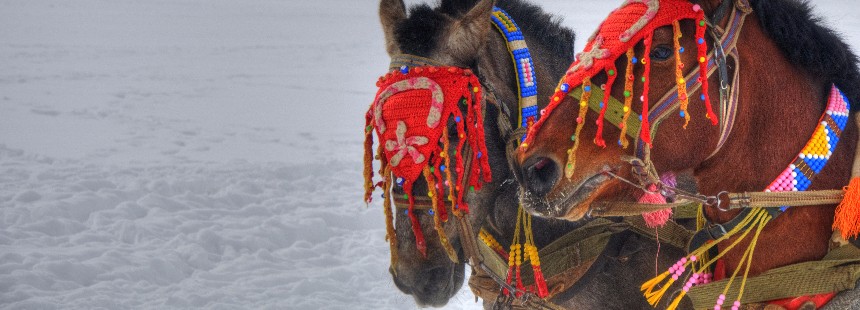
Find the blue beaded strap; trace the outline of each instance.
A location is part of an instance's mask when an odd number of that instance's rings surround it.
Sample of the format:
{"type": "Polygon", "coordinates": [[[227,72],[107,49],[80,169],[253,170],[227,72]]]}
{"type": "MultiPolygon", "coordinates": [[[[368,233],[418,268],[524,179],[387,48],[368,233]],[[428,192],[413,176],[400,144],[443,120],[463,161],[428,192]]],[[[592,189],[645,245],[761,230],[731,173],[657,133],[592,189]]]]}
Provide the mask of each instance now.
{"type": "Polygon", "coordinates": [[[527,128],[530,123],[535,123],[538,114],[537,99],[537,83],[534,74],[534,64],[521,30],[507,12],[498,7],[494,7],[491,18],[497,29],[505,36],[508,49],[511,55],[517,70],[519,106],[520,112],[518,122],[522,128],[527,128]]]}

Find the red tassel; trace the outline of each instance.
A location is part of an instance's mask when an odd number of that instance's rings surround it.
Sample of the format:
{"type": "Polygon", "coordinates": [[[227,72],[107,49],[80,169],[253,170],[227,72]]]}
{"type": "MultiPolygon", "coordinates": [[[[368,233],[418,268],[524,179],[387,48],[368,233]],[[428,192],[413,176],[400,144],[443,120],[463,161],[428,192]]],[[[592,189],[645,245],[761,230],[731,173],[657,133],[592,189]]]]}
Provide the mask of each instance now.
{"type": "Polygon", "coordinates": [[[534,278],[538,293],[538,297],[545,298],[549,295],[545,279],[542,273],[540,266],[533,266],[534,278]]]}
{"type": "Polygon", "coordinates": [[[708,70],[707,51],[707,46],[705,38],[706,24],[704,21],[704,12],[700,10],[696,23],[697,56],[700,67],[701,90],[707,112],[707,118],[711,121],[712,125],[718,125],[718,118],[713,111],[712,105],[710,100],[707,74],[708,70]]]}
{"type": "Polygon", "coordinates": [[[843,238],[847,240],[852,238],[856,238],[860,233],[860,177],[853,177],[850,182],[849,185],[844,188],[845,192],[843,200],[839,205],[836,210],[833,226],[832,229],[840,231],[843,238]]]}
{"type": "Polygon", "coordinates": [[[404,186],[404,190],[407,194],[409,203],[408,211],[412,226],[413,233],[415,236],[416,248],[422,255],[425,259],[427,257],[426,248],[426,243],[420,223],[414,211],[414,197],[412,194],[412,184],[407,182],[404,186]]]}
{"type": "MultiPolygon", "coordinates": [[[[510,286],[512,284],[513,268],[515,267],[511,266],[510,266],[507,273],[506,284],[508,284],[510,286]]],[[[510,295],[510,291],[506,288],[504,288],[504,293],[507,297],[508,296],[510,295]]]]}
{"type": "Polygon", "coordinates": [[[516,298],[522,297],[523,293],[524,290],[525,292],[525,288],[522,282],[521,271],[521,270],[520,266],[516,266],[516,270],[517,286],[516,286],[518,290],[516,293],[516,298]]]}
{"type": "Polygon", "coordinates": [[[644,53],[642,57],[642,61],[645,62],[645,67],[643,77],[644,81],[644,85],[642,97],[642,102],[643,106],[641,115],[642,119],[640,134],[640,139],[649,147],[651,147],[650,127],[649,118],[649,94],[650,74],[651,66],[649,57],[652,45],[652,35],[649,35],[644,38],[645,48],[644,53]]]}
{"type": "Polygon", "coordinates": [[[603,90],[604,92],[604,96],[602,101],[602,105],[597,122],[597,131],[594,142],[597,145],[601,147],[606,147],[606,143],[603,137],[604,120],[607,109],[609,104],[609,100],[611,97],[611,90],[617,75],[617,69],[613,66],[606,70],[607,77],[607,81],[603,90]]]}

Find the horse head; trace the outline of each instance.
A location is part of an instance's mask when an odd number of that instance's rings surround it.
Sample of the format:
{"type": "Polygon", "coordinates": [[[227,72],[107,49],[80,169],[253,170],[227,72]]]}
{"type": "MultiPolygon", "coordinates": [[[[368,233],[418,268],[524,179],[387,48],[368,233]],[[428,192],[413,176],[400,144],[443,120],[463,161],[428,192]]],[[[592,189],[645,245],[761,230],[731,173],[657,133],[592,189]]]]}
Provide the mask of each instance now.
{"type": "Polygon", "coordinates": [[[848,102],[855,103],[860,99],[857,58],[833,31],[821,25],[808,4],[799,1],[713,0],[692,2],[685,0],[627,0],[603,22],[560,83],[538,123],[532,127],[516,158],[523,178],[521,202],[535,214],[574,221],[587,218],[597,207],[619,202],[671,202],[684,184],[703,205],[704,221],[737,229],[738,233],[725,232],[710,245],[720,252],[723,265],[718,278],[746,268],[743,279],[779,267],[822,258],[827,253],[833,219],[833,205],[825,206],[732,210],[720,192],[801,191],[808,189],[838,189],[847,184],[857,132],[848,122],[848,102]],[[733,224],[755,212],[760,212],[745,225],[733,224]],[[757,259],[751,259],[754,247],[757,259]]]}
{"type": "Polygon", "coordinates": [[[460,209],[470,204],[478,204],[476,181],[486,173],[485,181],[489,181],[489,168],[487,164],[487,152],[483,145],[482,128],[480,85],[473,71],[491,27],[489,22],[493,1],[466,2],[458,1],[445,1],[437,8],[421,5],[411,9],[408,15],[403,0],[381,0],[379,12],[388,54],[392,57],[392,72],[399,74],[405,72],[416,75],[382,90],[372,108],[375,128],[379,133],[395,132],[403,138],[380,142],[385,150],[398,150],[393,156],[385,158],[390,166],[397,167],[401,162],[429,165],[428,169],[412,175],[393,176],[391,198],[399,207],[393,217],[394,234],[389,233],[388,239],[393,237],[391,274],[398,289],[412,296],[419,305],[442,306],[460,290],[464,280],[464,266],[467,261],[461,243],[457,217],[462,217],[470,221],[483,216],[480,208],[460,209]],[[426,96],[430,102],[416,124],[385,122],[382,109],[389,97],[400,101],[396,96],[426,96]],[[414,133],[413,125],[427,127],[435,133],[405,137],[414,133]],[[471,156],[473,170],[456,160],[461,157],[471,156]],[[414,199],[422,198],[423,208],[416,208],[414,200],[410,211],[409,195],[414,199]],[[425,152],[422,148],[438,148],[440,152],[425,152]],[[457,80],[447,78],[442,75],[458,75],[457,80]],[[462,100],[472,100],[469,104],[457,103],[462,100]]]}

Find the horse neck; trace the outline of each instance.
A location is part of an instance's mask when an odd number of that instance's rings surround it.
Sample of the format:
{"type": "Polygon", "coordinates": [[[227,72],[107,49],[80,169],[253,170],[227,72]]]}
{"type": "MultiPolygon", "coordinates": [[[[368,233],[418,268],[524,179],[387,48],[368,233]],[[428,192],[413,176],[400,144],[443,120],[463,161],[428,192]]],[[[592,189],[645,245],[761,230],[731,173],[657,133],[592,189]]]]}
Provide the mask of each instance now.
{"type": "MultiPolygon", "coordinates": [[[[829,82],[815,79],[801,69],[790,64],[781,51],[759,26],[757,18],[750,14],[740,35],[737,47],[739,52],[739,100],[733,132],[722,150],[712,159],[703,163],[696,171],[703,193],[715,193],[725,190],[734,192],[747,191],[762,191],[782,172],[808,142],[824,110],[830,87],[829,82]]],[[[753,263],[750,272],[756,274],[772,268],[799,262],[819,259],[826,253],[834,211],[833,207],[790,208],[767,225],[757,243],[756,254],[763,253],[753,263]]],[[[847,128],[839,147],[810,189],[837,189],[847,184],[856,140],[856,128],[847,128]]],[[[721,212],[713,208],[706,208],[706,215],[719,224],[731,219],[739,212],[721,212]]],[[[739,262],[743,250],[733,250],[725,256],[727,270],[732,272],[739,262]]],[[[745,250],[749,242],[743,241],[738,248],[745,250]]]]}

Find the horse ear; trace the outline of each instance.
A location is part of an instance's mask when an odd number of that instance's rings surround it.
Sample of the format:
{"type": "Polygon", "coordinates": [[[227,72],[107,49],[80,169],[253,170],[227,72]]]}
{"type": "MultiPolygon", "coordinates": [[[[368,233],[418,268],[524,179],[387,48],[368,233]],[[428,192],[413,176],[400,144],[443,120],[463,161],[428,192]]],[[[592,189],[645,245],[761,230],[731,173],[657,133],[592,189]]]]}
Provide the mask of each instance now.
{"type": "Polygon", "coordinates": [[[461,19],[457,21],[452,34],[449,38],[449,42],[462,56],[475,55],[484,44],[491,27],[491,22],[490,18],[494,4],[494,0],[480,0],[477,4],[468,11],[461,19]]]}
{"type": "Polygon", "coordinates": [[[394,38],[394,29],[398,23],[406,18],[406,10],[403,0],[381,0],[379,8],[379,14],[384,34],[386,49],[389,55],[394,55],[400,53],[394,38]]]}

